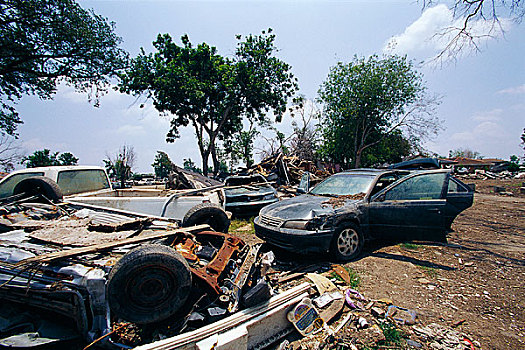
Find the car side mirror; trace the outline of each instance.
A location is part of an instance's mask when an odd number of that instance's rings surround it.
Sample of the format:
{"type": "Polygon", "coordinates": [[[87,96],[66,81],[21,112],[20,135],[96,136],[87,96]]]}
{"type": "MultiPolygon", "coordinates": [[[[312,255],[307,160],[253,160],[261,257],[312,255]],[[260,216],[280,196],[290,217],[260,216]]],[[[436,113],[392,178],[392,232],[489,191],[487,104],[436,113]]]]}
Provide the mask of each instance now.
{"type": "Polygon", "coordinates": [[[307,193],[310,189],[310,173],[306,171],[301,178],[300,182],[297,188],[297,193],[303,193],[301,194],[307,193]]]}

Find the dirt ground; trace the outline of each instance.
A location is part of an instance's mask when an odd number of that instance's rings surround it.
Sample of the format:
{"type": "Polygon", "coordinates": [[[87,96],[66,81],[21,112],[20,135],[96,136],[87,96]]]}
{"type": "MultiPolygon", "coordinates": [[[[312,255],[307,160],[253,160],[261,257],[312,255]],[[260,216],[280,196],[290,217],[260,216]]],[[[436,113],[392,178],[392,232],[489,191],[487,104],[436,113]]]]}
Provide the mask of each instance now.
{"type": "MultiPolygon", "coordinates": [[[[389,298],[398,306],[416,310],[418,314],[418,325],[427,325],[434,322],[447,327],[459,323],[456,330],[465,333],[480,344],[482,349],[525,349],[525,196],[518,193],[522,180],[466,181],[477,183],[474,205],[457,217],[452,226],[453,230],[448,237],[448,244],[438,244],[418,242],[403,244],[373,242],[366,245],[362,257],[345,265],[360,274],[361,280],[358,290],[369,299],[389,298]],[[511,189],[515,196],[494,195],[491,186],[501,186],[511,189]]],[[[234,231],[252,243],[257,240],[252,234],[234,231]]],[[[320,262],[319,258],[301,257],[302,262],[320,262]]]]}

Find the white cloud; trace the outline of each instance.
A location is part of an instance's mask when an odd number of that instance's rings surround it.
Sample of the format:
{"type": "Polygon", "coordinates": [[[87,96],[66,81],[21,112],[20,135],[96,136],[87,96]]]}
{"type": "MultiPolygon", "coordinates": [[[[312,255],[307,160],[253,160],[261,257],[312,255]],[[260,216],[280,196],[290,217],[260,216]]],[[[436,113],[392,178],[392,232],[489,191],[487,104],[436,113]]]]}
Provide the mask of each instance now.
{"type": "Polygon", "coordinates": [[[454,133],[448,140],[447,145],[450,149],[461,148],[469,148],[479,152],[483,155],[488,156],[501,155],[507,153],[512,147],[514,140],[508,133],[504,126],[494,121],[485,120],[481,122],[473,127],[471,130],[454,133]]]}
{"type": "Polygon", "coordinates": [[[491,121],[493,122],[500,121],[504,111],[501,109],[494,109],[494,110],[483,112],[479,112],[475,114],[471,117],[472,120],[482,122],[486,122],[491,121]]]}
{"type": "Polygon", "coordinates": [[[451,25],[453,18],[453,14],[445,5],[441,4],[423,11],[420,18],[406,28],[403,34],[397,35],[391,38],[387,43],[385,49],[390,49],[398,53],[405,53],[427,49],[436,49],[437,41],[432,39],[435,34],[445,27],[451,25]]]}
{"type": "MultiPolygon", "coordinates": [[[[444,51],[463,26],[465,21],[464,17],[454,19],[454,14],[446,5],[442,4],[426,9],[418,19],[406,28],[402,34],[396,35],[389,39],[385,45],[383,51],[387,53],[406,54],[417,56],[426,60],[432,59],[437,55],[444,51]]],[[[490,20],[469,20],[468,32],[472,35],[473,41],[466,37],[462,37],[457,43],[456,47],[448,47],[449,50],[458,57],[467,53],[494,38],[498,38],[511,27],[511,20],[507,18],[501,18],[497,24],[490,20]]]]}
{"type": "Polygon", "coordinates": [[[525,94],[525,84],[522,85],[514,87],[512,87],[498,91],[498,94],[510,94],[514,95],[521,94],[525,94]]]}

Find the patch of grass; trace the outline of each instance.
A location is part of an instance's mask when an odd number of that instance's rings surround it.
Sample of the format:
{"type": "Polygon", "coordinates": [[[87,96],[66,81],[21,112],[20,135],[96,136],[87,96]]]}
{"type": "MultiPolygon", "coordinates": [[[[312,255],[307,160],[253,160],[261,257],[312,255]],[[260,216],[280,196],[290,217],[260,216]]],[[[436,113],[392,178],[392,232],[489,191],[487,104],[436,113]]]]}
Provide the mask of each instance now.
{"type": "Polygon", "coordinates": [[[374,349],[380,349],[384,346],[401,346],[403,337],[403,332],[399,329],[393,324],[389,322],[380,322],[378,325],[382,331],[386,339],[382,341],[378,342],[374,349]]]}
{"type": "Polygon", "coordinates": [[[419,266],[419,268],[423,270],[424,273],[428,276],[432,278],[436,278],[438,275],[438,273],[436,269],[431,267],[423,266],[419,266]]]}
{"type": "Polygon", "coordinates": [[[229,229],[229,233],[241,232],[249,234],[255,234],[253,222],[254,218],[252,216],[251,218],[243,219],[232,219],[231,222],[229,229]],[[249,225],[251,229],[247,230],[242,229],[249,225]]]}
{"type": "MultiPolygon", "coordinates": [[[[346,266],[342,266],[348,273],[350,277],[350,284],[349,286],[354,289],[357,289],[360,283],[361,279],[358,273],[351,268],[346,266]]],[[[334,272],[333,273],[332,271],[331,276],[337,280],[342,281],[344,281],[341,277],[334,272]]]]}
{"type": "Polygon", "coordinates": [[[422,246],[417,244],[405,242],[406,243],[401,243],[400,246],[406,249],[419,250],[422,246]]]}

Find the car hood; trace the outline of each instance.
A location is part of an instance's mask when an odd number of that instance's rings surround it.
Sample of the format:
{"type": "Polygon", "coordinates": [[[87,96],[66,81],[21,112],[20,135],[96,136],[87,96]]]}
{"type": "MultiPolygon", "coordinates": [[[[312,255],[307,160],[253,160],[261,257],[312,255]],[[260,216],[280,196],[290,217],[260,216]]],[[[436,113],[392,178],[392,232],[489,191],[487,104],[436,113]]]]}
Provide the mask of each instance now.
{"type": "Polygon", "coordinates": [[[355,208],[355,204],[360,200],[343,199],[305,194],[299,196],[277,202],[262,208],[259,214],[279,218],[286,220],[291,219],[301,219],[308,220],[314,218],[314,217],[335,215],[340,212],[346,212],[355,208]]]}

